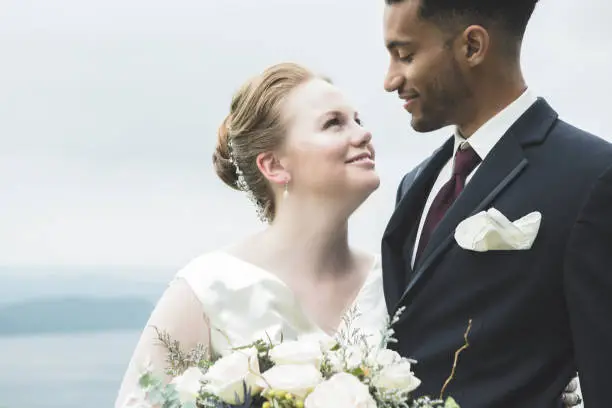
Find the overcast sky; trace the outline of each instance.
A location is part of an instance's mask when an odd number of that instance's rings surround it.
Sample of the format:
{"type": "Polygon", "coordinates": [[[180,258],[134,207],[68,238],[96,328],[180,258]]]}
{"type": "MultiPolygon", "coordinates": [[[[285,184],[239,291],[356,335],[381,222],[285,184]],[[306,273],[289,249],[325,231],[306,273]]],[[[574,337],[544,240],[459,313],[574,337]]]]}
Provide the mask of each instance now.
{"type": "MultiPolygon", "coordinates": [[[[449,129],[431,134],[414,134],[396,96],[384,93],[382,86],[387,60],[382,38],[383,0],[216,0],[1,0],[0,23],[0,265],[141,265],[178,267],[200,253],[228,243],[261,227],[246,197],[225,187],[213,173],[211,162],[218,124],[226,113],[233,91],[247,78],[268,65],[285,60],[298,61],[328,75],[351,96],[374,135],[383,187],[356,213],[350,232],[356,244],[377,252],[382,231],[392,211],[396,185],[403,173],[425,157],[449,135],[449,129]]],[[[565,120],[612,141],[610,126],[612,54],[610,48],[612,7],[606,0],[541,0],[525,38],[523,64],[528,83],[536,93],[547,98],[565,120]]]]}

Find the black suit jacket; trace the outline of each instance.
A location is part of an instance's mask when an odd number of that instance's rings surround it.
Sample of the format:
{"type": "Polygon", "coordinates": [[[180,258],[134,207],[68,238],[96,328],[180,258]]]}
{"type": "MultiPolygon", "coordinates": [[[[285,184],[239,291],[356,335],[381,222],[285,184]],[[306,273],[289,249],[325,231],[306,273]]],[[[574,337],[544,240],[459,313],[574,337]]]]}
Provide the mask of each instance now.
{"type": "Polygon", "coordinates": [[[562,391],[574,374],[579,370],[585,406],[589,408],[609,408],[612,371],[612,145],[560,120],[554,110],[541,98],[507,132],[486,158],[436,229],[413,270],[410,261],[420,217],[428,194],[441,168],[452,155],[453,138],[406,176],[399,188],[397,207],[386,229],[382,243],[385,298],[391,315],[401,306],[407,307],[395,327],[398,343],[393,346],[404,356],[416,359],[415,373],[423,382],[417,394],[438,395],[451,370],[455,351],[461,346],[468,321],[472,319],[469,346],[460,356],[455,378],[446,391],[465,408],[503,407],[532,408],[559,407],[562,391]],[[478,253],[462,249],[454,240],[453,231],[462,219],[493,206],[513,221],[535,210],[542,214],[541,225],[532,249],[523,251],[493,251],[478,253]]]}

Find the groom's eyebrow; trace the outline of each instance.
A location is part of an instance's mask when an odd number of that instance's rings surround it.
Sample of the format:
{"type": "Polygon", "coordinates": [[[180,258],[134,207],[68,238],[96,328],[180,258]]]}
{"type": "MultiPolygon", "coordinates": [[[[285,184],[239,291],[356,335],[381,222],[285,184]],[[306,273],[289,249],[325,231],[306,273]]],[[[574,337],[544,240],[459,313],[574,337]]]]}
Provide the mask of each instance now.
{"type": "Polygon", "coordinates": [[[412,45],[413,43],[409,41],[404,41],[395,40],[387,42],[386,46],[388,50],[391,50],[396,48],[407,47],[412,45]]]}

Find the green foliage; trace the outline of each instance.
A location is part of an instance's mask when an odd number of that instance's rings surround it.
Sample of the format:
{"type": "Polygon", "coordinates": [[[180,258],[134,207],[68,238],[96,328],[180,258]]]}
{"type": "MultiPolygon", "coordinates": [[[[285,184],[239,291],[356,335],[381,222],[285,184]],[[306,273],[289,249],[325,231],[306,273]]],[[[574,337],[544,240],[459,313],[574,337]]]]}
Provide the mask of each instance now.
{"type": "Polygon", "coordinates": [[[273,366],[274,364],[269,355],[270,351],[275,345],[268,336],[268,341],[258,340],[245,346],[235,347],[232,349],[233,351],[253,348],[257,349],[260,371],[264,372],[273,366]]]}
{"type": "Polygon", "coordinates": [[[156,326],[154,328],[157,334],[157,340],[166,348],[167,352],[166,363],[167,361],[166,374],[175,377],[180,375],[191,367],[198,367],[205,372],[215,362],[208,360],[208,349],[204,345],[199,344],[194,348],[188,351],[184,351],[181,347],[179,341],[173,340],[167,332],[158,330],[156,326]]]}
{"type": "Polygon", "coordinates": [[[140,376],[139,384],[147,393],[147,400],[153,404],[162,408],[185,408],[185,406],[181,404],[178,392],[173,384],[164,384],[163,380],[148,372],[140,376]]]}
{"type": "Polygon", "coordinates": [[[448,397],[445,402],[444,407],[445,408],[460,408],[459,404],[451,397],[448,397]]]}

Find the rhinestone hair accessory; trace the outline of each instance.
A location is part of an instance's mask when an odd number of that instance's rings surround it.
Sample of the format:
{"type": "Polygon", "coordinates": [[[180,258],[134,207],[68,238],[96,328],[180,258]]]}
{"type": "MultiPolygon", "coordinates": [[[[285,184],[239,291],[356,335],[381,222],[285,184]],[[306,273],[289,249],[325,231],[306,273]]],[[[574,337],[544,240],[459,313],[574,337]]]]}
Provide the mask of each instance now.
{"type": "Polygon", "coordinates": [[[236,186],[240,191],[245,192],[250,201],[253,203],[256,208],[257,215],[260,221],[265,222],[269,222],[269,220],[265,213],[264,207],[260,201],[256,197],[246,181],[244,174],[239,165],[235,157],[233,145],[231,138],[228,140],[229,160],[234,166],[237,177],[236,186]]]}

